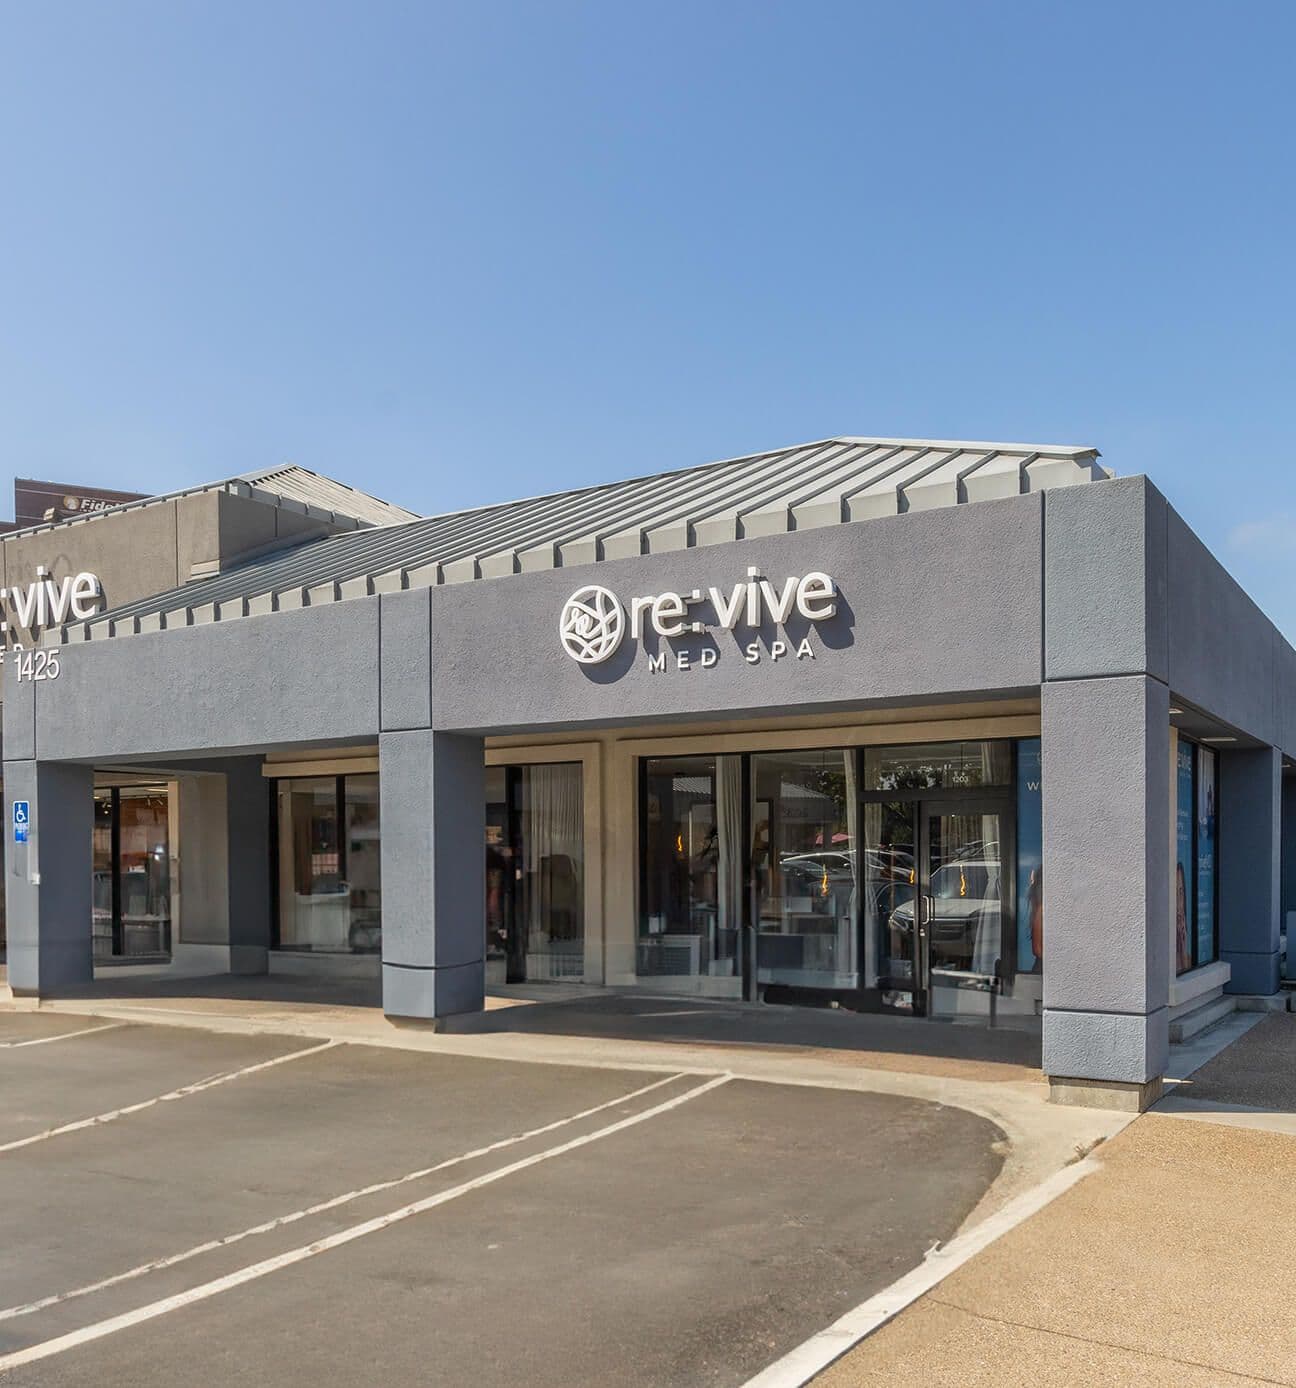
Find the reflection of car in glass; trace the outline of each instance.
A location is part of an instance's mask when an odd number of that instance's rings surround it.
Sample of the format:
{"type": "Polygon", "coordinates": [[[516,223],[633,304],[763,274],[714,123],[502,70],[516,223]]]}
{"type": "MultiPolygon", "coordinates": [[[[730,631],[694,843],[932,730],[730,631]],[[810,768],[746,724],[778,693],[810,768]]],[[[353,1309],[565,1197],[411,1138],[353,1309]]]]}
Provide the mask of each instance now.
{"type": "MultiPolygon", "coordinates": [[[[977,951],[977,931],[989,913],[997,923],[1000,912],[1000,867],[998,861],[960,860],[942,865],[932,876],[929,891],[930,919],[928,938],[933,965],[971,970],[977,951]]],[[[902,939],[892,946],[893,955],[910,955],[909,938],[913,932],[914,903],[912,899],[898,905],[891,913],[889,926],[902,939]]],[[[999,943],[997,937],[992,943],[997,954],[999,943]]]]}
{"type": "Polygon", "coordinates": [[[854,858],[852,853],[845,851],[819,851],[784,855],[779,861],[779,868],[785,879],[821,883],[826,873],[828,881],[853,880],[854,872],[854,858]]]}
{"type": "Polygon", "coordinates": [[[788,854],[781,856],[778,863],[783,899],[803,898],[823,903],[821,909],[830,914],[841,914],[849,911],[855,883],[854,854],[845,850],[821,850],[809,852],[788,854]]]}
{"type": "Polygon", "coordinates": [[[908,875],[912,873],[914,865],[913,855],[910,851],[896,847],[869,848],[866,852],[866,863],[868,871],[874,875],[889,876],[908,875]]]}

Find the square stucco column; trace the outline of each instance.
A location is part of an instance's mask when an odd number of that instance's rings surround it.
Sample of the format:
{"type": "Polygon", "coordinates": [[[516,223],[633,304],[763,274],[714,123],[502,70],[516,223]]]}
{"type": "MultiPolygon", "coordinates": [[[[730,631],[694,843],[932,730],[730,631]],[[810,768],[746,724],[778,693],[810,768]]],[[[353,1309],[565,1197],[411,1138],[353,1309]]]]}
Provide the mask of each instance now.
{"type": "Polygon", "coordinates": [[[1217,807],[1219,846],[1219,957],[1231,965],[1231,977],[1226,992],[1269,995],[1278,991],[1283,801],[1281,755],[1275,748],[1224,751],[1219,758],[1219,803],[1217,807]]]}
{"type": "Polygon", "coordinates": [[[15,996],[42,996],[93,982],[92,912],[93,770],[87,767],[25,761],[4,762],[5,891],[6,895],[8,978],[15,996]],[[31,822],[29,842],[25,845],[13,843],[12,809],[15,800],[29,801],[31,822]]]}
{"type": "Polygon", "coordinates": [[[270,840],[270,791],[258,757],[231,759],[225,766],[225,804],[230,973],[251,974],[266,973],[271,939],[271,892],[269,856],[266,847],[270,840]]]}
{"type": "Polygon", "coordinates": [[[417,730],[382,733],[379,742],[381,840],[383,997],[384,1011],[391,1016],[433,1019],[484,1008],[485,970],[485,802],[483,738],[417,730]]]}
{"type": "Polygon", "coordinates": [[[1145,676],[1045,683],[1042,690],[1044,961],[1043,1065],[1055,1101],[1140,1109],[1156,1099],[1168,1060],[1169,702],[1167,686],[1145,676]]]}

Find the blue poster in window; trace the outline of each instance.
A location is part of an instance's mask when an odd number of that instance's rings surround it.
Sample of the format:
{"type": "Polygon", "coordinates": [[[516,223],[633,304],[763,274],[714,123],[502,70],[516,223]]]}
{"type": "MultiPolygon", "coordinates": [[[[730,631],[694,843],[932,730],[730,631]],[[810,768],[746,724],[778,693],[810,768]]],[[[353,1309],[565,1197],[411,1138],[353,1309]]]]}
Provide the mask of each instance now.
{"type": "Polygon", "coordinates": [[[1214,946],[1216,804],[1217,798],[1215,753],[1199,748],[1197,811],[1196,896],[1196,963],[1200,965],[1214,961],[1214,946]]]}
{"type": "Polygon", "coordinates": [[[1176,808],[1176,860],[1174,884],[1176,971],[1182,973],[1192,967],[1191,915],[1193,872],[1193,825],[1195,810],[1193,790],[1193,773],[1194,745],[1180,738],[1177,755],[1176,808]]]}
{"type": "Polygon", "coordinates": [[[1018,739],[1017,746],[1017,896],[1018,972],[1042,972],[1043,945],[1042,812],[1041,739],[1018,739]]]}

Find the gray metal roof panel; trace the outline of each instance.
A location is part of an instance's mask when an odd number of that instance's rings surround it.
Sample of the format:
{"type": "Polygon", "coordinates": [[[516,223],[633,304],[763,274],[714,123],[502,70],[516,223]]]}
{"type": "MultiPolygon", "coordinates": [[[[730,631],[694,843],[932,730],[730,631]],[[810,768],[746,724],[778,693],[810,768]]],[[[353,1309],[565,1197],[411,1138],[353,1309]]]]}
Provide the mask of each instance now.
{"type": "MultiPolygon", "coordinates": [[[[1058,471],[1044,474],[1048,486],[1108,476],[1094,448],[919,441],[841,437],[658,474],[420,519],[394,522],[311,540],[162,594],[120,606],[70,635],[126,633],[157,613],[173,613],[171,622],[190,622],[195,608],[205,620],[347,597],[381,587],[421,586],[502,574],[640,552],[651,545],[666,550],[740,536],[745,515],[762,534],[809,524],[835,523],[908,509],[906,490],[933,481],[916,505],[947,504],[1034,489],[1025,464],[1047,459],[1058,471]],[[983,467],[997,470],[980,494],[971,483],[983,467]]],[[[282,472],[240,479],[253,484],[287,485],[307,504],[320,505],[335,497],[328,479],[285,479],[282,472]]]]}

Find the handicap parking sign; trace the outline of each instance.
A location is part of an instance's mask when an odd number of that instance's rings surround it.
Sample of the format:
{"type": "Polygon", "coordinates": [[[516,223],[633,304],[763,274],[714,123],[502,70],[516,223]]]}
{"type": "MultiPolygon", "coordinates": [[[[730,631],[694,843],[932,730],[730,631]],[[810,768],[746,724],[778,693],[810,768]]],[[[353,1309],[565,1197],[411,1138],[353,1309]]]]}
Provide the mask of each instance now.
{"type": "Polygon", "coordinates": [[[26,843],[28,839],[30,820],[29,802],[25,800],[15,800],[13,804],[13,819],[14,839],[15,843],[26,843]]]}

